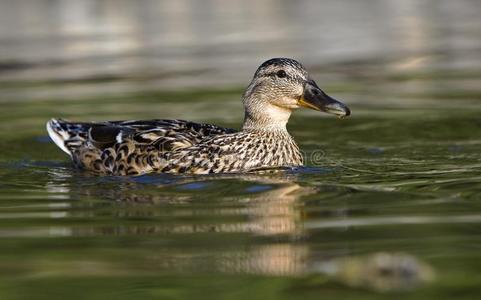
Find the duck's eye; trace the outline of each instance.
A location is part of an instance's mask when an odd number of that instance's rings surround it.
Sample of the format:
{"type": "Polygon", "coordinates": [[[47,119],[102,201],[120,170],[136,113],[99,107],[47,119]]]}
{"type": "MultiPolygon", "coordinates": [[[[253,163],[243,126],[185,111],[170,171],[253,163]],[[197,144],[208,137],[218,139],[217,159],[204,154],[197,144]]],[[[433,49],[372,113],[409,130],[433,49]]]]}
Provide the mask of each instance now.
{"type": "Polygon", "coordinates": [[[284,70],[280,70],[275,74],[280,78],[285,78],[287,75],[285,71],[284,70]]]}

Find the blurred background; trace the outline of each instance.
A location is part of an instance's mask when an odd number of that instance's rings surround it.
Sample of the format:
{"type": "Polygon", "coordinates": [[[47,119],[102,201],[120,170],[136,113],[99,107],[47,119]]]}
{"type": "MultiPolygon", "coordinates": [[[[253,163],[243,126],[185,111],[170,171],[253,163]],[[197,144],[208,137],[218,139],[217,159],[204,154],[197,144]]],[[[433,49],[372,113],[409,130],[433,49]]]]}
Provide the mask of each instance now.
{"type": "MultiPolygon", "coordinates": [[[[321,86],[332,83],[347,84],[370,78],[384,85],[392,76],[424,78],[395,87],[398,92],[440,92],[446,85],[432,86],[425,77],[436,76],[451,79],[478,79],[481,65],[481,26],[479,2],[475,0],[447,1],[426,0],[386,1],[361,0],[357,1],[316,0],[292,1],[184,1],[63,0],[13,1],[3,0],[0,11],[0,98],[2,102],[36,99],[62,99],[165,90],[242,88],[248,83],[257,67],[265,60],[272,57],[292,57],[298,59],[309,68],[321,86]]],[[[479,90],[479,80],[463,82],[467,91],[479,90]]]]}
{"type": "Polygon", "coordinates": [[[481,293],[481,28],[481,2],[477,0],[336,0],[262,1],[206,0],[202,1],[52,0],[0,0],[0,299],[264,299],[451,299],[477,299],[481,293]],[[66,155],[49,140],[44,123],[53,116],[81,121],[127,119],[178,118],[239,128],[244,115],[240,97],[261,62],[273,57],[292,57],[304,64],[321,88],[350,107],[353,115],[343,121],[315,111],[299,110],[291,117],[288,128],[305,154],[306,166],[285,174],[190,177],[155,174],[136,177],[96,177],[74,169],[66,155]]]}

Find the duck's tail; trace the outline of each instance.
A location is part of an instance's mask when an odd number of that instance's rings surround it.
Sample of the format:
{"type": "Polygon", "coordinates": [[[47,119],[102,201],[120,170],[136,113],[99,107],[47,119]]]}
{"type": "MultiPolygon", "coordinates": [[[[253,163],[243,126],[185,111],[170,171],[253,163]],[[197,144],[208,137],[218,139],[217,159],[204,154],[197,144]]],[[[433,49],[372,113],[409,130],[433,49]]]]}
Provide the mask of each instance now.
{"type": "Polygon", "coordinates": [[[54,142],[57,146],[69,155],[72,156],[72,150],[82,144],[86,141],[88,135],[88,131],[90,127],[85,123],[71,123],[67,121],[60,119],[52,119],[47,122],[46,127],[48,133],[50,137],[54,142]]]}

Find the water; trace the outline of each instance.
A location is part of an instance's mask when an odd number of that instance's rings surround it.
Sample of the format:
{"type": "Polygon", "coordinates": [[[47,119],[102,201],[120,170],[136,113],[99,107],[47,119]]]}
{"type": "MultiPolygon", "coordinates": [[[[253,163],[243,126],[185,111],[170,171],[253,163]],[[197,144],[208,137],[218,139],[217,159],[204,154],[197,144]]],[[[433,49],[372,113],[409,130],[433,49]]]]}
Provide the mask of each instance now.
{"type": "MultiPolygon", "coordinates": [[[[289,13],[283,31],[272,25],[261,29],[276,47],[282,45],[284,51],[272,50],[271,44],[253,40],[254,52],[241,52],[248,38],[236,24],[250,21],[247,17],[226,18],[214,11],[212,23],[229,24],[234,35],[197,22],[206,12],[200,7],[191,16],[193,23],[167,32],[187,40],[141,42],[136,48],[101,48],[102,43],[125,41],[133,35],[123,27],[100,14],[91,18],[108,23],[111,39],[104,40],[84,26],[79,12],[76,30],[54,32],[51,25],[28,27],[18,18],[12,32],[0,31],[3,43],[0,86],[0,299],[64,298],[81,299],[203,299],[393,299],[476,299],[481,292],[481,104],[481,57],[476,39],[481,35],[477,1],[436,1],[406,2],[391,10],[397,1],[370,2],[354,8],[328,1],[324,8],[312,7],[304,20],[289,13]],[[305,153],[306,167],[275,174],[254,175],[97,177],[73,169],[66,156],[47,138],[43,124],[52,117],[82,120],[180,118],[238,128],[243,117],[239,96],[262,56],[277,56],[278,52],[299,56],[325,91],[348,104],[354,113],[350,119],[340,120],[312,111],[297,111],[291,119],[288,128],[305,153]],[[333,32],[323,36],[293,21],[311,22],[325,9],[325,15],[339,31],[367,44],[336,53],[345,40],[333,32]],[[393,13],[391,27],[382,27],[383,18],[368,18],[371,6],[393,13]],[[356,27],[350,31],[332,16],[355,16],[351,23],[369,21],[365,32],[356,27]],[[406,42],[395,51],[379,41],[404,37],[406,42]],[[203,44],[187,33],[193,28],[207,40],[203,44]],[[310,50],[296,46],[299,41],[309,42],[310,50]],[[93,55],[99,48],[107,51],[100,58],[93,55]],[[176,51],[187,44],[192,45],[184,54],[176,51]],[[66,46],[63,50],[51,45],[51,40],[66,46]],[[77,46],[88,40],[93,49],[77,46]],[[218,39],[208,40],[214,30],[218,39]],[[40,52],[24,47],[33,44],[40,52]]],[[[140,26],[148,37],[155,37],[156,23],[148,16],[140,26]]],[[[258,9],[258,20],[275,19],[283,10],[258,9]]],[[[184,17],[189,6],[168,8],[184,17]]],[[[122,20],[138,20],[125,12],[137,12],[134,8],[125,9],[122,20]]],[[[14,3],[1,10],[7,15],[19,9],[14,3]]],[[[40,6],[36,18],[50,20],[40,6]]],[[[280,8],[293,12],[286,1],[280,8]]],[[[177,24],[174,17],[161,22],[177,24]]]]}

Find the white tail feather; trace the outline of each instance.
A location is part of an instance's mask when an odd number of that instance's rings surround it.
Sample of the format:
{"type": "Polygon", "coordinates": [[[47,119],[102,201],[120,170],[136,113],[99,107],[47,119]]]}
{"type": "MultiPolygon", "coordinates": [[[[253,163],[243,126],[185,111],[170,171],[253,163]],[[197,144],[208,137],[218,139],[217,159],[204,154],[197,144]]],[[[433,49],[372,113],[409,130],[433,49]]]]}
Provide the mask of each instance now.
{"type": "Polygon", "coordinates": [[[55,119],[51,119],[51,120],[47,122],[46,127],[48,133],[50,137],[57,146],[69,155],[71,156],[71,152],[69,151],[65,145],[64,141],[68,138],[68,133],[66,132],[62,132],[60,129],[62,128],[58,125],[58,121],[55,119]]]}

